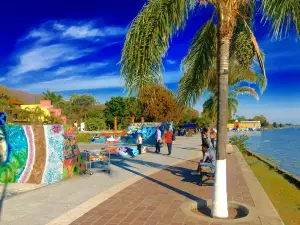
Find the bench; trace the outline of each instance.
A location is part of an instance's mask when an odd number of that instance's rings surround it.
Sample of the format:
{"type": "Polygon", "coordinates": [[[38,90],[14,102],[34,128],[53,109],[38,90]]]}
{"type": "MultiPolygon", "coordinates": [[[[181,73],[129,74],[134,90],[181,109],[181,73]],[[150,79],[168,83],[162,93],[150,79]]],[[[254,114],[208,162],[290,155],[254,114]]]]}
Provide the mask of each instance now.
{"type": "Polygon", "coordinates": [[[214,180],[215,174],[215,168],[206,167],[202,167],[202,171],[200,175],[199,176],[199,180],[198,185],[202,186],[202,185],[212,177],[214,180]],[[204,177],[207,177],[207,179],[203,180],[204,177]]]}

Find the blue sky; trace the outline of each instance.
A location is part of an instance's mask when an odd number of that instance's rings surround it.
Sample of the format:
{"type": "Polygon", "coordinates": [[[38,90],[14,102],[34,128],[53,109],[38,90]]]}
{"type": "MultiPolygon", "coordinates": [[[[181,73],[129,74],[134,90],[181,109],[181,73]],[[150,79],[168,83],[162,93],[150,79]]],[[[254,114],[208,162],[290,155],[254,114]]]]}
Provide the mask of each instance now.
{"type": "MultiPolygon", "coordinates": [[[[81,1],[59,0],[46,0],[42,1],[32,0],[11,0],[1,2],[0,15],[0,83],[9,87],[24,90],[33,93],[41,93],[49,89],[63,94],[67,98],[73,93],[89,93],[95,95],[98,101],[103,103],[113,96],[124,95],[122,88],[118,63],[126,32],[129,24],[143,6],[146,0],[133,0],[127,1],[121,0],[109,1],[89,0],[81,1]]],[[[268,82],[267,89],[258,101],[248,96],[239,97],[240,102],[237,114],[251,117],[255,115],[264,114],[271,121],[300,123],[300,78],[299,74],[300,43],[296,41],[294,31],[285,39],[279,41],[271,40],[268,24],[260,24],[261,17],[257,13],[256,18],[255,33],[260,46],[265,53],[268,82]]],[[[181,60],[187,52],[189,44],[196,31],[201,27],[206,19],[210,17],[211,9],[198,10],[191,16],[186,29],[171,42],[171,47],[164,61],[165,71],[163,75],[165,84],[171,89],[176,91],[178,82],[182,74],[179,67],[181,60]]],[[[195,108],[201,111],[205,95],[198,103],[195,108]]]]}

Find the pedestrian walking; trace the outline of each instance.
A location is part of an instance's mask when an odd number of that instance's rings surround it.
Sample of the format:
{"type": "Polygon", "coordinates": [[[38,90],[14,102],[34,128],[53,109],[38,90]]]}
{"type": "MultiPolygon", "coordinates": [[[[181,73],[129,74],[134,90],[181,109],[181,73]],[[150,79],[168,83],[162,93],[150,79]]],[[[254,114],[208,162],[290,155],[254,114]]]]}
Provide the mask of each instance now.
{"type": "Polygon", "coordinates": [[[156,132],[155,136],[156,140],[156,151],[154,152],[159,153],[160,153],[160,149],[161,137],[161,132],[159,128],[160,127],[156,127],[156,132]]]}
{"type": "Polygon", "coordinates": [[[138,134],[137,143],[137,148],[140,156],[141,153],[142,143],[142,138],[141,134],[138,134]]]}
{"type": "Polygon", "coordinates": [[[168,150],[168,155],[171,155],[172,150],[173,134],[168,127],[167,130],[164,135],[165,143],[167,144],[168,150]]]}
{"type": "Polygon", "coordinates": [[[210,131],[210,136],[212,147],[215,148],[215,143],[217,135],[217,134],[213,128],[211,128],[210,131]]]}

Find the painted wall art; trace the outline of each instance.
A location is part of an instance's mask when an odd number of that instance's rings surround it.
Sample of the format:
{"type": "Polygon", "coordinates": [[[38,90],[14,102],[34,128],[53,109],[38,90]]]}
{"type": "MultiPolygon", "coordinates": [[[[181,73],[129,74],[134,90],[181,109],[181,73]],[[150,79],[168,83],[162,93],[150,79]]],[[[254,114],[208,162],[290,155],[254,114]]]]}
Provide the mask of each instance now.
{"type": "Polygon", "coordinates": [[[156,127],[159,127],[163,135],[167,128],[168,126],[172,131],[173,129],[173,122],[150,122],[146,123],[132,123],[127,129],[127,133],[122,136],[118,137],[114,136],[106,137],[104,137],[99,134],[84,134],[82,133],[77,135],[77,141],[87,143],[97,144],[102,143],[108,143],[128,145],[134,145],[136,144],[136,140],[139,133],[142,134],[143,140],[143,145],[150,146],[155,145],[156,141],[155,142],[156,127]],[[87,138],[83,138],[84,135],[87,138]]]}
{"type": "Polygon", "coordinates": [[[75,133],[73,129],[62,125],[40,125],[34,126],[6,125],[0,127],[0,183],[14,182],[23,183],[37,183],[50,184],[55,183],[63,179],[72,177],[79,174],[85,167],[81,157],[75,137],[75,133]]]}

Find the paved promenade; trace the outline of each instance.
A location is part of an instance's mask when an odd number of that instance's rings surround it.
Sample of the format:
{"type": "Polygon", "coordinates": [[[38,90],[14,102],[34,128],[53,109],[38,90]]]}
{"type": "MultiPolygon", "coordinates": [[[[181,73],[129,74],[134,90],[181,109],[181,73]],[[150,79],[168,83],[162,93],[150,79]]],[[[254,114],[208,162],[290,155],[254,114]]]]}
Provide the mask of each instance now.
{"type": "MultiPolygon", "coordinates": [[[[110,175],[102,172],[96,172],[93,176],[86,175],[73,178],[51,185],[45,186],[41,185],[41,188],[32,191],[8,198],[3,202],[3,206],[0,225],[41,225],[46,224],[69,211],[79,206],[95,196],[110,190],[112,188],[123,187],[126,182],[136,179],[136,173],[130,172],[135,171],[145,174],[151,174],[165,168],[169,165],[173,165],[181,162],[187,159],[200,157],[199,145],[201,144],[201,138],[197,136],[190,138],[179,138],[174,147],[173,155],[170,158],[164,155],[150,154],[144,154],[136,158],[125,160],[113,160],[112,171],[110,175]],[[124,166],[132,168],[130,170],[124,169],[124,166]]],[[[80,150],[89,149],[100,149],[102,146],[94,145],[80,145],[80,150]]],[[[8,184],[7,191],[13,188],[14,184],[8,184]]],[[[24,189],[32,188],[31,185],[24,184],[24,189]]],[[[162,149],[163,153],[167,153],[167,147],[162,149]]],[[[21,190],[20,185],[18,186],[21,190]]]]}
{"type": "Polygon", "coordinates": [[[10,225],[20,224],[59,225],[69,224],[76,225],[127,225],[131,224],[144,225],[168,224],[177,225],[208,224],[212,225],[225,224],[270,224],[275,225],[283,224],[273,206],[247,164],[239,152],[227,155],[227,164],[228,200],[247,206],[250,210],[250,215],[244,219],[228,220],[213,220],[209,218],[199,217],[186,208],[196,202],[209,202],[212,197],[213,187],[213,181],[206,181],[202,187],[197,184],[199,177],[191,176],[190,172],[197,167],[197,163],[202,155],[199,149],[199,135],[189,138],[179,138],[176,142],[172,156],[159,155],[148,153],[133,159],[115,161],[112,170],[112,177],[102,173],[97,173],[93,176],[83,176],[14,197],[5,201],[1,224],[10,225]]]}
{"type": "MultiPolygon", "coordinates": [[[[247,206],[256,213],[248,218],[228,221],[224,220],[214,220],[193,216],[183,208],[190,202],[202,202],[212,198],[213,186],[212,180],[205,183],[201,186],[196,185],[200,178],[189,175],[197,166],[198,159],[186,161],[175,166],[172,166],[150,176],[145,176],[137,172],[138,175],[143,177],[143,179],[124,189],[107,200],[100,204],[78,219],[71,223],[73,225],[103,224],[108,225],[127,225],[131,224],[136,225],[164,225],[198,225],[241,224],[247,225],[270,224],[282,224],[275,211],[271,212],[262,209],[265,207],[273,208],[263,192],[256,194],[266,202],[262,205],[255,209],[255,201],[258,199],[253,198],[244,177],[244,173],[240,162],[239,153],[235,153],[227,156],[228,164],[227,170],[228,178],[228,201],[237,202],[247,206]]],[[[262,190],[256,189],[257,192],[262,190]]]]}

